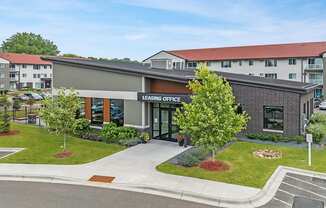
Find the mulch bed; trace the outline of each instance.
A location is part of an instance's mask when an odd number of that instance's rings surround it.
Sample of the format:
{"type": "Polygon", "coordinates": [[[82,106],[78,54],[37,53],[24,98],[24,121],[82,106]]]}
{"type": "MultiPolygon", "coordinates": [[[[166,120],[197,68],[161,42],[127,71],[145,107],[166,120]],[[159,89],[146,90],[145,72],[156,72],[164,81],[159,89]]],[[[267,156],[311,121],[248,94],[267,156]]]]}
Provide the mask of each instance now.
{"type": "Polygon", "coordinates": [[[0,133],[0,137],[3,136],[9,136],[16,135],[20,132],[17,130],[11,130],[13,131],[4,132],[0,133]]]}
{"type": "Polygon", "coordinates": [[[72,156],[73,153],[69,151],[62,151],[64,152],[60,152],[54,155],[54,157],[59,158],[66,158],[72,156]]]}
{"type": "Polygon", "coordinates": [[[218,171],[216,172],[222,171],[226,171],[230,169],[229,165],[221,161],[215,160],[216,161],[210,160],[204,160],[206,161],[202,161],[199,165],[200,168],[210,171],[218,171]]]}
{"type": "Polygon", "coordinates": [[[115,178],[116,177],[106,176],[95,175],[93,176],[89,179],[89,181],[96,182],[108,183],[112,183],[112,182],[115,178]]]}

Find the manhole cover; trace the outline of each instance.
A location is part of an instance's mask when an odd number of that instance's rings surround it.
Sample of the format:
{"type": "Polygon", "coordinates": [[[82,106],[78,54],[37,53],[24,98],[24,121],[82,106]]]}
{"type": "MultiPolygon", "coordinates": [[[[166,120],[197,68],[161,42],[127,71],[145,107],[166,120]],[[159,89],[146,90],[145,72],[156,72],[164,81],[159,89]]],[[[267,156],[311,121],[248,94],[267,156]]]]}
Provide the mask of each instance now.
{"type": "Polygon", "coordinates": [[[294,200],[292,208],[324,208],[324,202],[312,199],[304,198],[305,197],[300,197],[296,196],[295,198],[294,196],[294,200]]]}
{"type": "Polygon", "coordinates": [[[89,181],[96,182],[108,183],[112,183],[112,182],[115,178],[116,177],[106,176],[95,175],[93,176],[89,179],[89,181]]]}

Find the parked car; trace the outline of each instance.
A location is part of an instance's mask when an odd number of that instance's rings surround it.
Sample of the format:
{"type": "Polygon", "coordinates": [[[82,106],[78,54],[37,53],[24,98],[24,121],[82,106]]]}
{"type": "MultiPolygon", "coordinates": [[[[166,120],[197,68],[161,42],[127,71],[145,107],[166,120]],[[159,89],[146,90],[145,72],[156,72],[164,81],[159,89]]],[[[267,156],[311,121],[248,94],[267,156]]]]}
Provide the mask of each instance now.
{"type": "Polygon", "coordinates": [[[320,107],[319,106],[322,101],[320,98],[314,98],[314,108],[320,107]]]}
{"type": "Polygon", "coordinates": [[[26,101],[30,99],[28,96],[24,95],[19,95],[21,96],[17,96],[17,98],[23,101],[26,101]]]}
{"type": "Polygon", "coordinates": [[[24,95],[29,97],[29,99],[40,100],[44,99],[43,98],[43,97],[36,93],[30,92],[28,93],[24,93],[24,95]]]}
{"type": "Polygon", "coordinates": [[[42,92],[43,93],[38,94],[41,96],[42,96],[43,100],[44,99],[48,97],[50,97],[50,94],[42,92]]]}
{"type": "Polygon", "coordinates": [[[326,101],[324,101],[319,104],[319,109],[322,110],[326,110],[326,101]]]}

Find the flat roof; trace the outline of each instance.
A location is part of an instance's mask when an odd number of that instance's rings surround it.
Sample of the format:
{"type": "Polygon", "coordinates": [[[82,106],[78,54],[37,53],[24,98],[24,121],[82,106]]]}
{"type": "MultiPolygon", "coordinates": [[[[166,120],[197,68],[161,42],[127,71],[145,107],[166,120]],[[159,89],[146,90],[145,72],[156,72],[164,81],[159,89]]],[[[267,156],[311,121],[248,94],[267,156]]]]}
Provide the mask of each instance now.
{"type": "MultiPolygon", "coordinates": [[[[159,79],[175,81],[185,83],[195,78],[195,70],[173,70],[150,68],[149,66],[142,63],[136,63],[108,61],[104,61],[85,59],[74,59],[58,57],[42,57],[43,59],[57,63],[74,65],[83,66],[96,70],[124,73],[140,75],[145,77],[159,79]]],[[[315,84],[276,79],[267,78],[242,74],[229,73],[225,72],[217,72],[215,73],[223,77],[228,81],[232,83],[239,84],[253,85],[255,86],[266,87],[282,90],[287,90],[294,91],[302,93],[308,92],[314,89],[320,85],[315,84]]]]}

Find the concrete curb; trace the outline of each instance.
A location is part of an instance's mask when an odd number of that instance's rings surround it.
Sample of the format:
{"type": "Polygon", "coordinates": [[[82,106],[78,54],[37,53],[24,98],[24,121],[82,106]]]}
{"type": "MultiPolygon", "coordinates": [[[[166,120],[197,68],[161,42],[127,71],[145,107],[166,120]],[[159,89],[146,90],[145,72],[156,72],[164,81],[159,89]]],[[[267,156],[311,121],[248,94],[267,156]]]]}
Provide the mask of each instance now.
{"type": "Polygon", "coordinates": [[[109,184],[86,181],[82,179],[66,177],[51,176],[29,175],[18,174],[10,175],[0,175],[0,180],[5,181],[17,181],[38,182],[62,184],[75,185],[88,186],[100,188],[106,188],[151,194],[178,199],[222,207],[237,208],[258,207],[268,203],[274,196],[283,179],[287,173],[292,173],[314,177],[321,178],[326,180],[326,174],[317,172],[282,166],[279,166],[275,171],[263,188],[257,195],[246,199],[238,199],[224,198],[214,195],[200,194],[192,192],[186,192],[182,190],[173,190],[165,187],[146,185],[148,184],[131,184],[115,183],[109,184]]]}

